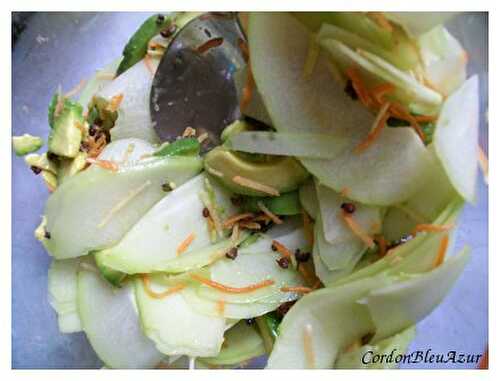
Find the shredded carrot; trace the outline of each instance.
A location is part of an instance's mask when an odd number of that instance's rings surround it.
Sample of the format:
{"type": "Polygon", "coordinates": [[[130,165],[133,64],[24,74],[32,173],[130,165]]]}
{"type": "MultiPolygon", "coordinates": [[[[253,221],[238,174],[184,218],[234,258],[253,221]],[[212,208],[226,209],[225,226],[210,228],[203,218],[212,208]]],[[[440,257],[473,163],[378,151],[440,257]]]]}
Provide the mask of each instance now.
{"type": "Polygon", "coordinates": [[[119,168],[118,169],[118,165],[115,162],[107,160],[96,159],[92,158],[87,158],[86,161],[88,163],[97,165],[102,168],[105,169],[110,170],[113,172],[117,172],[119,168]]]}
{"type": "Polygon", "coordinates": [[[263,202],[259,201],[258,204],[259,209],[265,214],[276,224],[282,224],[283,222],[280,218],[273,213],[265,206],[263,202]]]}
{"type": "Polygon", "coordinates": [[[194,233],[190,233],[179,245],[177,248],[176,253],[178,257],[180,255],[188,249],[189,245],[193,242],[196,237],[194,233]]]}
{"type": "Polygon", "coordinates": [[[225,301],[222,299],[221,299],[216,302],[217,313],[218,311],[219,316],[224,316],[225,308],[225,301]]]}
{"type": "Polygon", "coordinates": [[[391,24],[382,12],[367,12],[368,16],[372,18],[380,27],[392,33],[393,29],[393,28],[391,24]]]}
{"type": "Polygon", "coordinates": [[[240,102],[240,110],[244,110],[250,103],[252,98],[255,85],[253,74],[251,70],[250,61],[248,61],[247,70],[247,75],[244,87],[243,86],[242,94],[240,102]]]}
{"type": "Polygon", "coordinates": [[[414,116],[409,113],[404,106],[399,103],[395,102],[391,102],[391,105],[389,111],[391,115],[403,120],[409,122],[411,126],[416,132],[419,136],[422,141],[425,141],[425,136],[422,130],[414,116]]]}
{"type": "Polygon", "coordinates": [[[313,227],[311,222],[311,218],[307,212],[303,208],[302,210],[302,214],[304,229],[304,234],[307,241],[311,247],[314,245],[314,236],[313,227]]]}
{"type": "Polygon", "coordinates": [[[145,55],[144,59],[144,63],[147,69],[150,73],[153,78],[155,74],[155,68],[154,70],[153,64],[149,55],[145,55]]]}
{"type": "Polygon", "coordinates": [[[251,221],[245,222],[247,221],[244,221],[239,223],[240,227],[243,228],[253,230],[259,230],[262,228],[261,225],[255,222],[251,221]]]}
{"type": "Polygon", "coordinates": [[[197,274],[190,274],[190,277],[195,280],[210,287],[214,288],[222,292],[239,294],[240,293],[248,293],[256,290],[262,288],[270,286],[274,284],[275,282],[269,279],[244,287],[235,287],[224,285],[220,283],[211,280],[203,277],[197,274]]]}
{"type": "Polygon", "coordinates": [[[266,214],[262,213],[263,214],[260,214],[254,218],[253,217],[252,221],[257,222],[261,221],[265,223],[266,224],[267,224],[272,220],[266,214]]]}
{"type": "Polygon", "coordinates": [[[419,232],[443,232],[448,231],[453,228],[454,225],[452,224],[436,225],[438,224],[417,224],[414,229],[412,233],[413,237],[414,236],[419,232]]]}
{"type": "Polygon", "coordinates": [[[319,280],[316,276],[308,267],[305,263],[298,263],[297,268],[297,269],[300,273],[308,285],[314,285],[319,280]]]}
{"type": "Polygon", "coordinates": [[[385,98],[384,100],[385,95],[389,94],[395,91],[395,86],[389,83],[384,83],[379,85],[372,89],[371,88],[371,93],[374,99],[381,105],[385,102],[385,98]]]}
{"type": "Polygon", "coordinates": [[[415,121],[420,123],[421,122],[425,123],[426,122],[435,122],[437,118],[437,116],[435,115],[416,115],[412,117],[416,120],[415,121]]]}
{"type": "Polygon", "coordinates": [[[282,287],[279,289],[283,292],[291,292],[302,293],[304,294],[309,293],[313,291],[313,289],[309,287],[299,286],[296,286],[292,287],[282,287]]]}
{"type": "Polygon", "coordinates": [[[279,242],[275,240],[272,241],[272,246],[277,249],[275,250],[284,257],[289,258],[293,257],[292,256],[292,252],[285,246],[279,242]]]}
{"type": "Polygon", "coordinates": [[[65,98],[69,98],[75,95],[76,95],[82,90],[86,83],[86,80],[82,79],[76,86],[67,92],[64,96],[65,98]]]}
{"type": "Polygon", "coordinates": [[[304,328],[303,337],[303,342],[304,350],[306,358],[306,363],[308,368],[315,368],[315,358],[312,339],[312,327],[310,324],[306,324],[304,328]]]}
{"type": "Polygon", "coordinates": [[[231,228],[236,222],[247,219],[250,219],[254,217],[254,214],[249,212],[245,213],[243,213],[231,216],[226,220],[223,223],[223,227],[226,228],[231,228]]]}
{"type": "Polygon", "coordinates": [[[488,159],[486,155],[481,146],[478,146],[478,152],[479,156],[478,157],[479,165],[483,173],[484,180],[487,185],[488,185],[488,159]]]}
{"type": "Polygon", "coordinates": [[[193,128],[189,126],[187,127],[186,127],[182,134],[182,136],[183,138],[188,137],[192,137],[196,135],[196,129],[193,128]]]}
{"type": "Polygon", "coordinates": [[[63,95],[61,94],[60,93],[60,89],[59,92],[57,96],[57,101],[54,112],[54,116],[56,117],[60,115],[63,110],[64,106],[64,101],[65,99],[63,95]]]}
{"type": "Polygon", "coordinates": [[[379,111],[379,112],[375,120],[372,128],[367,137],[361,142],[355,148],[354,152],[358,154],[362,152],[367,149],[370,145],[374,143],[374,142],[380,134],[385,126],[387,121],[389,118],[388,110],[390,106],[390,102],[386,102],[379,111]]]}
{"type": "Polygon", "coordinates": [[[383,257],[386,255],[387,251],[387,242],[383,236],[381,235],[377,235],[374,237],[374,241],[378,244],[378,249],[379,247],[378,253],[379,257],[383,257]]]}
{"type": "Polygon", "coordinates": [[[207,41],[201,45],[196,49],[198,53],[202,54],[211,49],[219,46],[223,43],[224,39],[221,37],[216,37],[218,38],[214,38],[207,41]]]}
{"type": "Polygon", "coordinates": [[[318,278],[315,283],[314,283],[312,287],[314,290],[320,288],[322,284],[321,280],[318,278]]]}
{"type": "Polygon", "coordinates": [[[346,70],[346,74],[351,81],[354,89],[357,95],[360,100],[366,107],[370,109],[373,105],[373,100],[372,100],[368,91],[365,87],[361,78],[356,68],[355,67],[351,67],[346,70]]]}
{"type": "Polygon", "coordinates": [[[143,286],[144,284],[144,289],[149,296],[156,299],[162,299],[175,293],[180,291],[186,287],[187,286],[183,284],[179,284],[172,287],[162,292],[156,292],[153,290],[151,288],[150,278],[148,274],[143,274],[142,276],[143,286]]]}
{"type": "Polygon", "coordinates": [[[248,45],[246,41],[240,38],[238,38],[238,47],[239,47],[245,61],[246,62],[250,61],[249,60],[249,52],[248,45]]]}
{"type": "Polygon", "coordinates": [[[374,242],[372,237],[365,232],[364,231],[354,219],[352,215],[343,211],[341,213],[341,217],[342,217],[344,221],[356,236],[362,240],[368,247],[372,247],[374,246],[374,242]]]}
{"type": "Polygon", "coordinates": [[[279,196],[280,192],[279,191],[272,187],[241,176],[234,176],[232,179],[233,182],[244,187],[252,189],[274,196],[279,196]]]}
{"type": "Polygon", "coordinates": [[[449,236],[445,235],[441,240],[439,245],[438,252],[433,262],[433,263],[432,267],[435,268],[441,265],[444,261],[449,242],[449,236]]]}
{"type": "Polygon", "coordinates": [[[116,112],[118,109],[124,97],[123,93],[119,94],[118,94],[112,97],[110,101],[106,107],[106,111],[107,110],[111,112],[116,112]]]}

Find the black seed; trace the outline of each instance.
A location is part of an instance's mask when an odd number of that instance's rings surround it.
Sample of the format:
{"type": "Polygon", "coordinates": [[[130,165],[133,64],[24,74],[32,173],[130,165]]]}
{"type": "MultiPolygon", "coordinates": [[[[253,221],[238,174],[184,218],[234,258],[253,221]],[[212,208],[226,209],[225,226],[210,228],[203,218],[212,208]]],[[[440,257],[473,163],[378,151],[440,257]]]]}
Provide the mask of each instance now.
{"type": "Polygon", "coordinates": [[[210,216],[210,212],[209,212],[208,208],[205,207],[202,212],[203,217],[208,218],[210,216]]]}
{"type": "Polygon", "coordinates": [[[232,259],[232,260],[236,259],[237,255],[238,255],[238,251],[236,247],[234,247],[230,249],[225,255],[228,259],[232,259]]]}
{"type": "Polygon", "coordinates": [[[406,121],[393,117],[389,117],[387,121],[387,125],[390,127],[399,127],[408,126],[409,123],[406,121]]]}
{"type": "Polygon", "coordinates": [[[281,257],[280,259],[276,260],[276,261],[281,268],[286,269],[289,267],[289,263],[290,263],[289,259],[285,257],[281,257]]]}
{"type": "Polygon", "coordinates": [[[168,192],[172,191],[172,188],[169,183],[166,182],[162,184],[162,189],[164,192],[168,192]]]}
{"type": "Polygon", "coordinates": [[[311,254],[308,252],[301,252],[298,248],[295,252],[295,257],[298,263],[299,262],[307,262],[310,258],[311,254]]]}
{"type": "Polygon", "coordinates": [[[255,322],[255,318],[249,318],[251,319],[246,319],[245,321],[247,325],[253,325],[255,322]]]}
{"type": "Polygon", "coordinates": [[[161,14],[158,14],[156,19],[156,23],[159,25],[160,25],[164,22],[165,18],[165,16],[161,14]]]}
{"type": "Polygon", "coordinates": [[[368,344],[373,337],[374,335],[374,333],[371,333],[371,332],[367,334],[362,337],[361,340],[362,345],[364,345],[368,344]]]}
{"type": "Polygon", "coordinates": [[[275,244],[274,243],[271,245],[271,249],[274,251],[277,251],[277,248],[275,244]]]}
{"type": "Polygon", "coordinates": [[[40,168],[33,166],[30,167],[30,168],[33,172],[34,174],[39,175],[37,174],[41,173],[42,170],[40,168]]]}
{"type": "Polygon", "coordinates": [[[97,132],[98,131],[98,127],[94,125],[92,125],[91,127],[90,125],[88,132],[90,136],[94,136],[97,132]]]}
{"type": "Polygon", "coordinates": [[[279,318],[283,318],[293,305],[296,302],[294,301],[289,301],[291,302],[286,302],[280,305],[276,310],[276,312],[279,318]]]}
{"type": "Polygon", "coordinates": [[[348,80],[344,89],[344,90],[347,94],[347,95],[351,97],[351,99],[356,100],[358,99],[358,96],[353,86],[353,84],[351,80],[348,80]]]}
{"type": "Polygon", "coordinates": [[[177,30],[177,26],[175,24],[171,24],[170,26],[162,30],[160,33],[163,38],[168,38],[172,36],[177,30]]]}
{"type": "Polygon", "coordinates": [[[81,142],[80,147],[80,151],[84,152],[88,152],[89,150],[89,145],[85,142],[81,142]]]}
{"type": "Polygon", "coordinates": [[[212,37],[211,33],[208,29],[204,29],[204,32],[207,37],[210,38],[212,37]]]}
{"type": "Polygon", "coordinates": [[[46,239],[50,239],[51,237],[51,236],[50,232],[46,231],[45,230],[44,236],[46,239]]]}
{"type": "Polygon", "coordinates": [[[355,212],[356,208],[354,204],[352,203],[342,203],[341,205],[341,209],[343,209],[345,213],[351,214],[355,212]]]}

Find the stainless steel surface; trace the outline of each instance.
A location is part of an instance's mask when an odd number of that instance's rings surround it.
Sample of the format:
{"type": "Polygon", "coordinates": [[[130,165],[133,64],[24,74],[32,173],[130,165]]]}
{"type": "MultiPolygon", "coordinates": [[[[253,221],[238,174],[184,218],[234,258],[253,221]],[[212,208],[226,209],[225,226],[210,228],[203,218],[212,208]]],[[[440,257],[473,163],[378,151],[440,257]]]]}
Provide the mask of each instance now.
{"type": "MultiPolygon", "coordinates": [[[[28,133],[48,137],[47,106],[52,95],[60,83],[65,91],[119,56],[128,38],[149,14],[141,13],[40,13],[32,17],[13,51],[13,110],[13,135],[28,133]]],[[[56,317],[47,301],[47,271],[50,259],[42,247],[33,237],[33,231],[39,222],[48,194],[40,178],[34,176],[21,159],[13,157],[12,205],[12,368],[92,368],[101,366],[83,334],[62,335],[58,331],[56,317]]],[[[438,308],[419,325],[416,339],[411,346],[412,350],[426,350],[430,347],[434,352],[463,351],[469,353],[482,353],[488,340],[488,214],[488,190],[480,178],[477,205],[467,205],[463,214],[458,237],[457,248],[466,243],[472,247],[471,260],[452,292],[438,308]]],[[[470,70],[481,74],[482,112],[487,109],[487,14],[466,14],[454,21],[452,30],[465,44],[470,54],[470,70]]],[[[432,367],[463,368],[476,366],[473,364],[413,364],[412,367],[432,367]]],[[[487,126],[483,118],[480,141],[484,148],[487,143],[487,126]]]]}
{"type": "Polygon", "coordinates": [[[176,36],[161,61],[154,77],[150,98],[150,107],[151,117],[156,131],[162,141],[170,141],[181,135],[187,126],[194,128],[200,133],[209,133],[209,143],[218,143],[221,130],[240,116],[238,99],[234,81],[234,73],[246,65],[238,43],[245,38],[234,13],[217,14],[205,13],[188,23],[176,36]],[[206,44],[217,40],[222,41],[222,44],[203,51],[198,50],[206,44]]]}

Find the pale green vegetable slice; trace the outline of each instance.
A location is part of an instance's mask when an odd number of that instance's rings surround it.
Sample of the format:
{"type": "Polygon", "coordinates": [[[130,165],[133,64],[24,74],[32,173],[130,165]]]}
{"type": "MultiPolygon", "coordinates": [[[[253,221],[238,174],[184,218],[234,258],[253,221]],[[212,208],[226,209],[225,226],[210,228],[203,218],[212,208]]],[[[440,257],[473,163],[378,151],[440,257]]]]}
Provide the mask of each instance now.
{"type": "Polygon", "coordinates": [[[146,157],[152,155],[156,148],[150,143],[144,140],[136,138],[125,138],[123,139],[115,140],[108,144],[98,157],[101,160],[107,160],[122,163],[131,163],[139,161],[146,157]]]}
{"type": "Polygon", "coordinates": [[[319,202],[317,196],[315,185],[313,180],[310,180],[301,185],[299,189],[299,198],[302,206],[309,215],[314,219],[316,219],[319,213],[319,202]]]}
{"type": "Polygon", "coordinates": [[[355,206],[355,210],[352,216],[360,227],[368,234],[372,235],[381,231],[382,210],[378,207],[364,205],[360,203],[354,203],[347,198],[340,195],[331,189],[324,186],[316,181],[316,187],[324,235],[325,240],[333,244],[345,241],[352,241],[361,242],[360,238],[355,235],[348,227],[343,220],[341,216],[342,209],[342,205],[346,203],[351,203],[355,206]]]}
{"type": "Polygon", "coordinates": [[[269,303],[257,301],[250,303],[229,303],[222,300],[218,301],[203,297],[199,295],[195,287],[190,286],[181,291],[181,293],[187,303],[197,312],[204,315],[216,317],[223,317],[227,319],[247,319],[263,315],[276,309],[280,304],[279,302],[269,303]]]}
{"type": "Polygon", "coordinates": [[[120,289],[114,289],[95,272],[85,270],[78,273],[78,306],[83,328],[93,348],[101,360],[110,368],[152,368],[161,361],[164,355],[157,351],[153,343],[142,333],[136,309],[132,285],[128,284],[120,289]]]}
{"type": "Polygon", "coordinates": [[[374,342],[394,334],[417,323],[434,309],[443,299],[462,271],[468,258],[466,253],[462,252],[431,272],[412,276],[404,275],[397,276],[381,275],[352,282],[339,287],[328,288],[316,291],[301,298],[286,315],[280,327],[280,333],[268,361],[268,368],[329,368],[333,366],[341,349],[368,333],[375,332],[374,342]]]}
{"type": "Polygon", "coordinates": [[[164,194],[162,187],[164,182],[172,181],[179,185],[196,175],[201,169],[201,159],[193,157],[167,157],[147,159],[131,164],[119,164],[119,169],[115,172],[94,165],[64,182],[51,196],[46,205],[45,214],[47,221],[46,229],[50,234],[50,238],[43,241],[49,253],[58,259],[70,258],[84,255],[91,251],[102,249],[116,244],[124,235],[164,194]]]}
{"type": "MultiPolygon", "coordinates": [[[[194,236],[193,240],[181,256],[188,256],[193,252],[211,245],[211,240],[206,219],[201,215],[205,206],[200,197],[200,192],[204,191],[206,176],[201,174],[176,188],[162,199],[142,217],[116,246],[102,251],[97,254],[104,264],[129,274],[150,272],[154,269],[162,269],[162,265],[178,258],[177,251],[179,245],[189,237],[194,236]]],[[[219,206],[223,207],[224,213],[219,216],[224,219],[237,211],[231,202],[229,193],[221,187],[214,185],[213,189],[217,196],[219,206]]]]}
{"type": "Polygon", "coordinates": [[[393,369],[399,366],[396,360],[398,355],[404,355],[407,351],[408,347],[415,337],[415,327],[412,326],[391,337],[372,344],[365,345],[351,351],[340,354],[335,364],[335,369],[393,369]],[[376,361],[378,355],[378,359],[385,355],[386,360],[382,361],[376,361]]]}
{"type": "Polygon", "coordinates": [[[77,299],[77,274],[79,266],[79,259],[68,259],[66,260],[53,260],[48,271],[48,284],[49,302],[53,309],[57,312],[59,329],[63,333],[68,333],[81,331],[81,322],[78,314],[77,299]]]}
{"type": "Polygon", "coordinates": [[[435,108],[434,113],[436,112],[442,101],[442,96],[433,90],[421,84],[414,78],[383,59],[372,53],[359,49],[356,52],[341,42],[331,39],[325,39],[321,41],[321,46],[329,52],[337,64],[344,70],[352,66],[360,68],[365,82],[372,84],[389,83],[394,85],[397,90],[393,93],[394,97],[406,104],[418,104],[430,108],[435,108]]]}
{"type": "Polygon", "coordinates": [[[459,89],[446,99],[436,125],[434,136],[434,146],[438,157],[441,162],[450,181],[457,191],[466,201],[473,202],[475,198],[475,193],[477,173],[478,151],[479,105],[479,84],[477,74],[468,79],[459,89]]]}
{"type": "Polygon", "coordinates": [[[222,350],[216,357],[204,358],[200,359],[204,362],[213,365],[233,365],[259,356],[264,354],[265,350],[262,338],[257,332],[254,327],[249,325],[245,321],[241,321],[225,333],[224,340],[224,344],[222,350]]]}
{"type": "Polygon", "coordinates": [[[114,78],[116,70],[120,63],[121,58],[115,60],[101,69],[96,71],[94,75],[87,81],[79,96],[78,102],[86,109],[92,98],[92,97],[103,89],[103,87],[110,83],[114,78]]]}
{"type": "Polygon", "coordinates": [[[116,78],[95,95],[98,97],[103,98],[109,101],[113,97],[122,94],[123,98],[118,109],[118,117],[113,128],[111,130],[111,138],[114,140],[133,137],[142,139],[155,144],[159,141],[152,124],[150,115],[149,98],[153,75],[149,70],[148,65],[154,70],[156,70],[159,60],[152,57],[147,64],[145,60],[141,60],[121,75],[116,78]]]}
{"type": "Polygon", "coordinates": [[[374,121],[374,116],[358,102],[355,102],[345,94],[343,86],[335,82],[328,69],[328,61],[324,56],[320,56],[311,77],[305,80],[302,74],[308,50],[309,38],[308,32],[303,25],[292,16],[287,14],[265,13],[252,13],[250,17],[249,30],[249,41],[253,72],[257,86],[278,132],[297,133],[336,133],[343,134],[350,139],[349,147],[332,160],[316,159],[300,159],[305,167],[325,185],[339,192],[343,189],[348,189],[350,198],[367,204],[388,205],[404,201],[426,182],[426,176],[429,159],[425,147],[414,132],[408,129],[385,129],[372,146],[360,154],[353,154],[354,148],[365,139],[374,121]]]}
{"type": "Polygon", "coordinates": [[[444,26],[440,25],[419,37],[418,41],[424,68],[425,75],[427,80],[444,95],[449,95],[461,85],[466,80],[467,57],[467,53],[456,38],[449,33],[444,26]]]}
{"type": "Polygon", "coordinates": [[[376,333],[372,340],[374,342],[391,336],[395,331],[399,331],[419,321],[430,313],[442,301],[462,272],[469,258],[469,251],[467,247],[458,254],[452,257],[443,264],[430,272],[415,276],[407,281],[391,285],[374,291],[365,299],[376,328],[376,333]]]}
{"type": "MultiPolygon", "coordinates": [[[[141,320],[142,329],[148,337],[154,341],[159,351],[168,355],[187,355],[192,357],[209,356],[215,356],[220,352],[225,326],[225,319],[221,317],[208,316],[197,312],[188,304],[180,293],[176,292],[164,298],[159,299],[151,297],[145,290],[142,280],[138,278],[134,281],[137,304],[141,320]]],[[[165,287],[158,284],[152,279],[151,286],[154,290],[165,290],[165,287]]]]}
{"type": "Polygon", "coordinates": [[[271,245],[272,241],[264,239],[266,243],[262,246],[267,246],[266,251],[261,251],[259,247],[255,248],[253,245],[239,250],[238,255],[234,260],[224,258],[216,262],[210,267],[211,275],[211,280],[229,287],[241,288],[250,286],[268,280],[274,281],[274,284],[248,292],[242,293],[227,293],[206,285],[200,285],[198,292],[200,296],[214,300],[223,300],[227,302],[238,303],[250,303],[256,301],[264,301],[267,303],[283,302],[297,298],[295,293],[284,292],[280,291],[280,287],[292,287],[302,285],[302,281],[299,274],[290,267],[286,269],[281,268],[276,262],[281,256],[280,254],[271,250],[271,245]]]}
{"type": "MultiPolygon", "coordinates": [[[[351,274],[337,281],[335,285],[344,284],[367,277],[370,277],[387,270],[399,270],[407,273],[422,272],[427,271],[431,269],[433,260],[436,256],[440,241],[444,234],[428,233],[423,233],[407,242],[396,247],[384,257],[365,267],[357,269],[351,274]]],[[[455,199],[447,206],[433,222],[433,224],[440,225],[454,224],[463,206],[463,201],[459,199],[455,199]]]]}
{"type": "Polygon", "coordinates": [[[458,12],[385,12],[386,17],[392,21],[402,26],[410,36],[417,37],[452,18],[458,14],[458,12]]]}
{"type": "Polygon", "coordinates": [[[340,135],[305,133],[278,133],[270,131],[253,131],[251,132],[242,132],[232,136],[225,144],[229,149],[239,151],[274,155],[293,156],[311,158],[332,158],[341,152],[343,147],[342,142],[346,142],[345,136],[340,135]]]}
{"type": "Polygon", "coordinates": [[[322,289],[306,295],[299,300],[289,311],[285,316],[280,326],[280,334],[277,338],[266,367],[275,369],[292,368],[296,369],[309,368],[331,368],[340,350],[362,336],[372,331],[373,325],[366,305],[356,303],[359,299],[378,287],[393,282],[390,278],[380,276],[364,279],[339,287],[322,289]]]}

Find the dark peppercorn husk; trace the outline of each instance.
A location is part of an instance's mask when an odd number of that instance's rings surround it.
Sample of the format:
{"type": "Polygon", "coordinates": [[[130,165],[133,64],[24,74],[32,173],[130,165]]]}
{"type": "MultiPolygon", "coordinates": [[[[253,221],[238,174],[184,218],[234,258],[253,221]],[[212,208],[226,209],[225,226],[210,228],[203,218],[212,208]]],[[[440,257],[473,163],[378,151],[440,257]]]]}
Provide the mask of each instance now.
{"type": "Polygon", "coordinates": [[[159,24],[163,23],[164,19],[165,21],[165,16],[161,14],[158,14],[157,16],[156,23],[159,24]]]}
{"type": "Polygon", "coordinates": [[[249,325],[253,325],[255,322],[255,318],[251,318],[249,319],[245,319],[246,324],[249,325]]]}
{"type": "Polygon", "coordinates": [[[42,170],[40,168],[33,166],[30,167],[30,168],[33,172],[36,175],[40,174],[42,170]]]}
{"type": "Polygon", "coordinates": [[[205,207],[202,212],[202,214],[204,218],[208,218],[210,216],[210,212],[209,212],[208,208],[205,207]]]}
{"type": "Polygon", "coordinates": [[[278,317],[282,319],[290,309],[295,303],[295,301],[289,301],[291,302],[286,302],[280,305],[276,310],[278,317]]]}
{"type": "Polygon", "coordinates": [[[171,25],[161,31],[160,33],[163,38],[168,38],[172,36],[177,30],[177,26],[175,24],[171,24],[171,25]]]}
{"type": "Polygon", "coordinates": [[[91,125],[88,130],[88,132],[90,136],[94,136],[97,132],[98,131],[98,127],[95,125],[91,125]]]}
{"type": "Polygon", "coordinates": [[[286,269],[288,268],[290,263],[289,259],[285,257],[282,257],[277,260],[276,261],[281,268],[286,269]]]}
{"type": "Polygon", "coordinates": [[[55,154],[49,151],[47,153],[47,158],[52,161],[58,160],[59,159],[58,155],[55,154]]]}
{"type": "Polygon", "coordinates": [[[354,100],[358,100],[358,96],[354,88],[351,80],[348,80],[344,89],[344,90],[349,97],[354,100]]]}
{"type": "Polygon", "coordinates": [[[236,259],[237,255],[238,255],[238,251],[236,247],[232,247],[225,255],[226,257],[233,260],[236,259]]]}
{"type": "Polygon", "coordinates": [[[80,145],[80,151],[84,152],[88,152],[89,151],[89,147],[87,143],[83,141],[82,141],[80,145]]]}
{"type": "Polygon", "coordinates": [[[354,204],[352,203],[342,203],[341,205],[341,209],[343,209],[343,211],[349,214],[351,214],[355,212],[356,208],[354,204]]]}
{"type": "Polygon", "coordinates": [[[51,236],[50,232],[46,231],[44,232],[44,236],[46,239],[50,239],[51,237],[51,236]]]}
{"type": "Polygon", "coordinates": [[[162,189],[164,192],[168,192],[172,191],[172,188],[169,183],[163,183],[162,185],[162,189]]]}
{"type": "Polygon", "coordinates": [[[298,263],[299,262],[306,262],[310,259],[311,255],[311,253],[307,252],[303,252],[299,250],[301,249],[297,249],[295,252],[295,257],[298,263]]]}
{"type": "Polygon", "coordinates": [[[277,248],[274,243],[271,245],[272,252],[273,251],[277,251],[277,248]]]}
{"type": "Polygon", "coordinates": [[[374,335],[375,334],[371,332],[365,335],[361,338],[361,344],[364,345],[368,344],[373,337],[374,335]]]}

